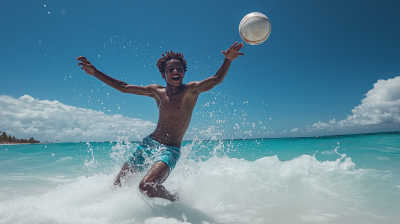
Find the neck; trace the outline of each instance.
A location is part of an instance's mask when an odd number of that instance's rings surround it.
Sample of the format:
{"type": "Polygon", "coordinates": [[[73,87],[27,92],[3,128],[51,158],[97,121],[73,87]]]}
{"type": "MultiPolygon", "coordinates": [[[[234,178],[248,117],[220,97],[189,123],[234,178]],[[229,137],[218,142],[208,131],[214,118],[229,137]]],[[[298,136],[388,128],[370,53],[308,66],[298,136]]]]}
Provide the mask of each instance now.
{"type": "Polygon", "coordinates": [[[174,86],[167,84],[166,91],[168,94],[168,95],[172,95],[178,93],[183,85],[182,83],[180,86],[174,86]]]}

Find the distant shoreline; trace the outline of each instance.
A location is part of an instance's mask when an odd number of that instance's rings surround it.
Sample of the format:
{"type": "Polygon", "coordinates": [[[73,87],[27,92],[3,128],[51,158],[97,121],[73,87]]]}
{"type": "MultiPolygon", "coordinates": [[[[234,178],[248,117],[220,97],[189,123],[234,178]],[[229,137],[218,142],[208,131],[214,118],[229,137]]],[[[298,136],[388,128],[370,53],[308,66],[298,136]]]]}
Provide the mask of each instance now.
{"type": "Polygon", "coordinates": [[[20,143],[10,142],[4,143],[6,142],[0,142],[0,145],[12,145],[27,144],[39,144],[37,143],[20,143]]]}

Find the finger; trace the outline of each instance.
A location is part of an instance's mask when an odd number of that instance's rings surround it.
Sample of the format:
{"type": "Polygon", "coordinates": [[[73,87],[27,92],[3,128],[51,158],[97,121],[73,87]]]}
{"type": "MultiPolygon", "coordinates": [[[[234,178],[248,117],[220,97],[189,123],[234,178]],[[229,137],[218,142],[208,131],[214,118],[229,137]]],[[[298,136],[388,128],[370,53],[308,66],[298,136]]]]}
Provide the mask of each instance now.
{"type": "Polygon", "coordinates": [[[82,60],[80,61],[87,60],[84,56],[80,56],[75,59],[77,60],[82,60]]]}
{"type": "Polygon", "coordinates": [[[238,50],[242,48],[244,45],[245,44],[241,43],[237,45],[236,44],[235,49],[237,49],[238,50]]]}
{"type": "Polygon", "coordinates": [[[237,40],[229,49],[233,49],[234,47],[238,42],[237,40]]]}
{"type": "Polygon", "coordinates": [[[233,49],[237,52],[241,49],[239,48],[238,48],[233,49]]]}
{"type": "Polygon", "coordinates": [[[80,65],[84,66],[84,64],[85,63],[81,62],[80,63],[79,62],[77,66],[81,66],[80,65]]]}
{"type": "Polygon", "coordinates": [[[238,54],[243,56],[244,54],[245,53],[239,52],[238,53],[238,54]]]}
{"type": "Polygon", "coordinates": [[[77,61],[78,59],[79,58],[79,61],[80,60],[86,64],[90,64],[90,63],[85,57],[81,56],[79,57],[78,56],[77,61]]]}
{"type": "Polygon", "coordinates": [[[81,56],[76,59],[83,61],[87,61],[86,57],[82,56],[81,56]]]}

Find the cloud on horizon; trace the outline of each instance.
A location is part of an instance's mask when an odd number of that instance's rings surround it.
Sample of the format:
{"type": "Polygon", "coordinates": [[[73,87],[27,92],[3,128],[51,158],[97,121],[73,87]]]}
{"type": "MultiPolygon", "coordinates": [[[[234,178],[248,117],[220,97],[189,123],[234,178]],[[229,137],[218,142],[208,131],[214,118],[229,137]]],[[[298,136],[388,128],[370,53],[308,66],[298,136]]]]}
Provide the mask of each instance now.
{"type": "Polygon", "coordinates": [[[0,131],[4,131],[13,136],[26,139],[32,137],[41,141],[53,141],[58,140],[64,142],[95,141],[116,141],[119,136],[131,136],[128,140],[138,140],[151,133],[154,129],[156,125],[152,122],[134,118],[128,118],[118,114],[114,115],[108,115],[100,111],[94,111],[90,109],[80,108],[63,104],[56,100],[54,101],[35,99],[29,95],[25,95],[17,99],[10,96],[0,95],[0,131]]]}
{"type": "Polygon", "coordinates": [[[386,80],[379,80],[375,83],[373,88],[366,93],[364,99],[362,99],[361,104],[357,106],[352,110],[352,114],[348,115],[346,119],[337,121],[333,119],[328,122],[324,122],[320,121],[310,126],[306,126],[306,129],[297,129],[303,133],[322,135],[331,134],[344,134],[369,132],[392,131],[400,131],[400,76],[386,80]]]}
{"type": "MultiPolygon", "coordinates": [[[[53,141],[58,140],[66,142],[71,141],[77,142],[82,141],[116,141],[119,136],[130,136],[128,140],[139,140],[152,132],[157,124],[135,118],[128,118],[121,115],[108,115],[100,111],[94,111],[90,109],[80,108],[63,104],[58,101],[52,101],[35,99],[27,94],[17,99],[10,96],[0,95],[0,131],[4,131],[18,138],[28,138],[33,137],[41,141],[53,141]]],[[[261,133],[255,132],[243,133],[243,136],[260,137],[279,137],[347,134],[358,133],[367,133],[385,131],[400,131],[400,76],[391,79],[385,80],[378,80],[366,94],[360,105],[356,106],[346,118],[338,121],[334,118],[327,122],[318,121],[312,125],[308,125],[304,128],[293,128],[287,131],[279,132],[270,131],[261,133]]],[[[200,139],[209,139],[210,132],[214,138],[217,132],[219,138],[224,138],[223,133],[213,129],[202,131],[196,130],[188,131],[186,138],[200,139]]]]}

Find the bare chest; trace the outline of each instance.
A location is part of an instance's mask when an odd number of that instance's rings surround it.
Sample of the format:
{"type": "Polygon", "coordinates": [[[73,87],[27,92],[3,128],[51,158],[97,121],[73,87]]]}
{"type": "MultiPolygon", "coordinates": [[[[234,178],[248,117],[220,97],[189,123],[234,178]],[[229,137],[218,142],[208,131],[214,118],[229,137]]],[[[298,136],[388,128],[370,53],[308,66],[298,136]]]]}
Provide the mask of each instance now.
{"type": "Polygon", "coordinates": [[[166,96],[161,99],[159,107],[159,110],[165,112],[171,112],[178,113],[182,110],[185,109],[186,105],[187,105],[184,98],[180,95],[175,95],[177,96],[172,96],[170,97],[166,96]]]}
{"type": "Polygon", "coordinates": [[[158,104],[160,119],[170,119],[174,120],[176,118],[190,117],[196,103],[197,98],[193,97],[193,94],[189,94],[188,89],[184,89],[176,94],[170,95],[165,91],[160,91],[158,104]]]}

